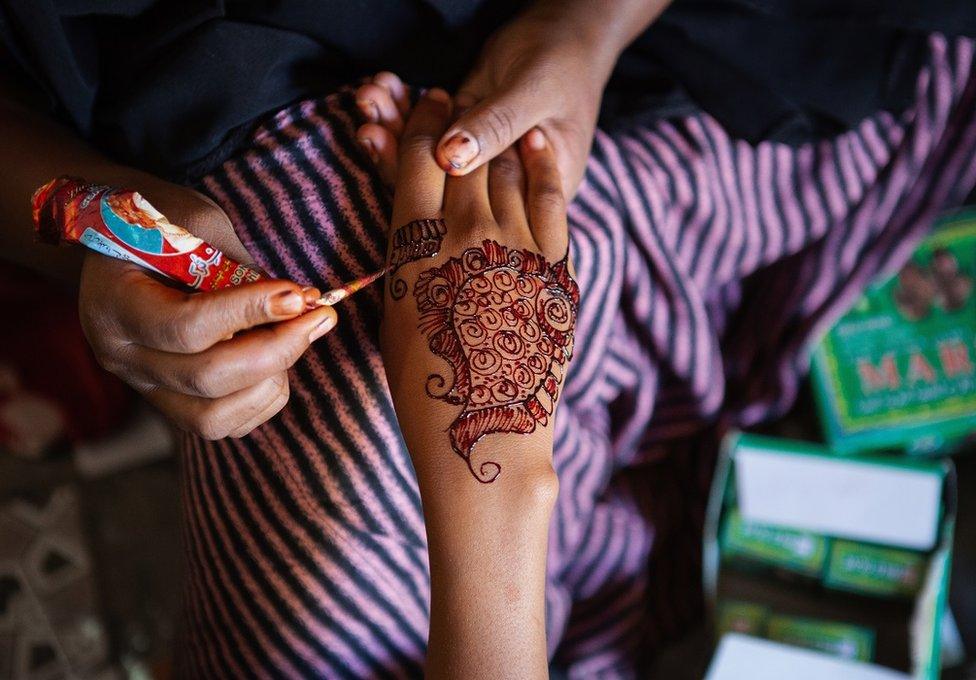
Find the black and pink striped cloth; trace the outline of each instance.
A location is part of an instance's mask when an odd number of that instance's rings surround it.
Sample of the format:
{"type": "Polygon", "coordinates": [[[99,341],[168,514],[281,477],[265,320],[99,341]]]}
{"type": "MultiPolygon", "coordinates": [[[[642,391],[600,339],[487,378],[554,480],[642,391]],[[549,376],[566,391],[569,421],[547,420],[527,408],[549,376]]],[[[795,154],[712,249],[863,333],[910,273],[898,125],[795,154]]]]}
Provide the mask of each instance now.
{"type": "MultiPolygon", "coordinates": [[[[556,423],[554,460],[562,484],[550,534],[547,620],[552,664],[572,678],[640,676],[637,664],[700,616],[700,531],[717,438],[726,427],[751,425],[787,410],[796,397],[811,343],[873,277],[902,263],[942,207],[958,204],[976,182],[976,85],[972,42],[933,36],[913,107],[903,112],[879,112],[842,136],[797,148],[768,143],[752,146],[731,138],[705,113],[611,136],[598,132],[585,180],[570,210],[572,249],[582,296],[576,351],[556,423]]],[[[187,670],[196,677],[397,678],[421,675],[427,634],[429,585],[420,497],[388,394],[377,341],[382,289],[378,285],[342,304],[338,329],[308,351],[291,372],[292,398],[283,413],[244,439],[210,443],[187,437],[182,458],[187,558],[187,670]]],[[[383,262],[389,197],[354,139],[358,118],[349,92],[293,105],[268,120],[235,156],[203,181],[203,188],[226,210],[246,246],[269,273],[326,288],[376,269],[383,262]]]]}

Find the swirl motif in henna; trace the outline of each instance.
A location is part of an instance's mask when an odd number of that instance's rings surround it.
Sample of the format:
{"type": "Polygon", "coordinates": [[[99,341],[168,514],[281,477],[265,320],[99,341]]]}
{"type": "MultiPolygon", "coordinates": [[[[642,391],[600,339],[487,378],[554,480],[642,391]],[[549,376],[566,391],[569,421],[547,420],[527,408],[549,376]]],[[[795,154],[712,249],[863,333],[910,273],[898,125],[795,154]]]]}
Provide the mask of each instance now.
{"type": "Polygon", "coordinates": [[[472,449],[483,436],[493,433],[532,433],[537,424],[546,425],[558,399],[558,390],[573,349],[573,337],[580,292],[568,270],[568,255],[554,265],[536,252],[508,248],[488,239],[480,247],[470,248],[444,264],[421,272],[414,290],[420,314],[420,326],[433,353],[447,361],[453,374],[453,382],[438,373],[428,376],[426,390],[429,396],[464,408],[448,428],[452,447],[480,483],[494,482],[502,468],[496,461],[485,461],[476,466],[472,459],[472,449]]]}
{"type": "Polygon", "coordinates": [[[442,219],[418,219],[410,222],[397,229],[393,237],[390,270],[391,282],[390,286],[391,296],[395,301],[400,299],[407,293],[407,285],[402,278],[395,277],[396,272],[402,265],[428,257],[435,257],[440,249],[443,239],[446,234],[446,222],[442,219]]]}

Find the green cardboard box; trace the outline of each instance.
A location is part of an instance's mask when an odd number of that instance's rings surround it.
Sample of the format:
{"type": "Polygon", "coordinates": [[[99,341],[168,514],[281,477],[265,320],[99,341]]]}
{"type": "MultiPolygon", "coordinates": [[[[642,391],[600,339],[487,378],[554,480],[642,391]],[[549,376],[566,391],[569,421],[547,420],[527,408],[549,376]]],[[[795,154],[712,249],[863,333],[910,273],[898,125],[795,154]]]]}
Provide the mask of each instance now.
{"type": "MultiPolygon", "coordinates": [[[[785,650],[799,648],[856,650],[844,660],[804,651],[811,663],[824,658],[892,673],[891,677],[938,680],[940,672],[942,623],[946,614],[955,512],[955,473],[950,460],[858,455],[838,456],[825,447],[789,440],[733,432],[725,438],[718,461],[707,511],[704,538],[703,584],[720,640],[767,638],[785,650]],[[729,518],[738,515],[744,520],[829,538],[837,562],[830,571],[830,556],[823,576],[832,588],[846,588],[868,596],[860,598],[809,580],[782,580],[776,571],[744,571],[722,553],[729,544],[721,534],[729,518]],[[876,597],[895,580],[904,598],[876,597]],[[863,662],[868,649],[866,632],[874,633],[871,665],[863,662]],[[736,599],[758,608],[749,612],[740,605],[729,610],[725,602],[736,599]],[[923,557],[912,574],[905,553],[923,557]],[[767,619],[759,616],[762,606],[771,609],[767,619]],[[845,563],[843,557],[852,555],[858,559],[845,563]],[[750,630],[736,630],[735,623],[750,630]]],[[[717,657],[713,667],[718,678],[726,659],[717,657]]]]}
{"type": "Polygon", "coordinates": [[[801,574],[819,578],[825,567],[828,550],[828,541],[814,533],[781,528],[744,520],[739,512],[733,509],[726,516],[720,538],[723,556],[728,559],[739,559],[781,568],[801,574]]]}
{"type": "Polygon", "coordinates": [[[766,637],[772,640],[800,647],[819,650],[835,656],[863,661],[872,661],[874,654],[875,633],[869,628],[832,621],[803,617],[773,615],[768,620],[766,637]]]}
{"type": "Polygon", "coordinates": [[[826,587],[872,595],[896,597],[914,596],[921,586],[927,559],[924,553],[837,539],[834,541],[823,582],[826,587]]]}
{"type": "Polygon", "coordinates": [[[726,600],[718,603],[717,611],[716,626],[718,633],[735,632],[759,636],[765,635],[767,625],[771,612],[769,607],[739,600],[726,600]]]}
{"type": "Polygon", "coordinates": [[[812,380],[827,440],[831,448],[840,453],[887,449],[918,453],[939,452],[976,430],[976,246],[976,209],[943,218],[901,271],[891,277],[872,284],[846,314],[826,334],[812,354],[812,380]]]}

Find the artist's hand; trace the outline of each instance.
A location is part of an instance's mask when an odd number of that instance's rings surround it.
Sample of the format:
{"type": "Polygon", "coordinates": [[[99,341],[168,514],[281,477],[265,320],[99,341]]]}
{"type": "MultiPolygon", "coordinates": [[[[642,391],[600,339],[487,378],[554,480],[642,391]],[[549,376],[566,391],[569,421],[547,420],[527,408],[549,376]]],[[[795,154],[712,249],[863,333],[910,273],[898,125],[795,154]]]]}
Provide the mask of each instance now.
{"type": "MultiPolygon", "coordinates": [[[[621,49],[655,13],[654,6],[666,4],[666,0],[636,3],[630,0],[595,3],[590,0],[544,0],[533,5],[501,29],[486,43],[477,65],[456,94],[455,100],[468,110],[443,133],[436,147],[436,160],[447,173],[460,176],[474,171],[513,145],[530,129],[538,126],[550,142],[556,158],[565,196],[573,196],[581,179],[590,148],[603,90],[621,49]]],[[[359,137],[375,156],[390,155],[409,103],[404,86],[390,73],[383,73],[356,93],[360,108],[371,124],[360,130],[359,137]],[[395,106],[383,92],[393,92],[395,106]]]]}
{"type": "MultiPolygon", "coordinates": [[[[82,326],[100,364],[135,388],[179,426],[209,439],[243,436],[281,410],[290,396],[286,371],[314,341],[335,326],[336,314],[330,307],[303,314],[306,299],[312,299],[319,294],[288,281],[260,282],[210,293],[186,293],[162,282],[135,265],[94,253],[87,254],[80,284],[79,307],[82,326]]],[[[247,259],[238,241],[236,246],[218,226],[229,219],[215,204],[194,191],[178,188],[162,190],[144,189],[147,198],[177,224],[217,245],[235,259],[247,259]]]]}

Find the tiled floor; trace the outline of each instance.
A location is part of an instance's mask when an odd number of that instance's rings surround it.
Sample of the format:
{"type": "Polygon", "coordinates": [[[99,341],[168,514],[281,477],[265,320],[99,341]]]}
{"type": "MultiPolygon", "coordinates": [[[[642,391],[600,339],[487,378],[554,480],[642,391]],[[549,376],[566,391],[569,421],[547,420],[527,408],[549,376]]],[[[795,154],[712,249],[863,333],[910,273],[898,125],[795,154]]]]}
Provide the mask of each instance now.
{"type": "Polygon", "coordinates": [[[176,473],[174,458],[97,479],[80,478],[66,456],[43,462],[24,462],[0,455],[0,678],[19,680],[46,680],[50,678],[96,678],[168,676],[179,605],[180,559],[176,473]]]}

